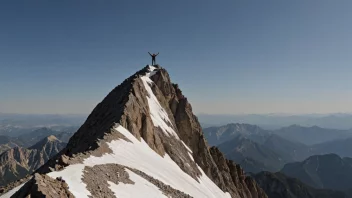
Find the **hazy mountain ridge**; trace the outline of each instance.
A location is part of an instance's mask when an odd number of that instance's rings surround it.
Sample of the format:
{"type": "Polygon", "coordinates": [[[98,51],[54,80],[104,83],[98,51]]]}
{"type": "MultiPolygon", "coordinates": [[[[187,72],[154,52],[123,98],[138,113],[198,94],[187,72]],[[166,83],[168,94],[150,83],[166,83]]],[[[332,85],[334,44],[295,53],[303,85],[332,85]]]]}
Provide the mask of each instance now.
{"type": "Polygon", "coordinates": [[[60,140],[67,143],[69,138],[73,135],[75,131],[74,129],[70,129],[70,131],[67,131],[66,129],[63,131],[57,131],[50,128],[44,127],[18,136],[18,139],[24,142],[25,142],[25,147],[29,147],[35,144],[42,139],[51,135],[57,136],[60,140]]]}
{"type": "Polygon", "coordinates": [[[340,190],[346,191],[352,188],[352,169],[351,158],[342,158],[335,154],[327,154],[325,155],[318,155],[312,156],[301,162],[290,163],[285,165],[281,172],[289,176],[297,178],[308,185],[318,188],[322,188],[340,190]]]}
{"type": "Polygon", "coordinates": [[[345,130],[333,129],[323,128],[316,126],[308,127],[304,127],[297,125],[291,125],[291,126],[280,128],[282,129],[275,130],[272,132],[279,135],[286,139],[306,144],[307,145],[312,145],[322,143],[333,140],[342,139],[349,138],[347,137],[352,137],[352,131],[350,130],[345,130]]]}
{"type": "Polygon", "coordinates": [[[52,130],[54,129],[43,127],[45,128],[40,128],[15,137],[11,137],[3,135],[0,135],[0,154],[9,149],[16,147],[20,147],[27,148],[34,145],[35,144],[39,141],[48,136],[53,135],[57,137],[62,141],[67,143],[75,131],[75,127],[64,128],[60,127],[62,131],[52,130]]]}
{"type": "Polygon", "coordinates": [[[262,145],[278,153],[281,157],[287,161],[299,161],[306,158],[311,155],[313,154],[311,147],[308,146],[302,143],[290,141],[276,134],[271,134],[265,141],[262,145]]]}
{"type": "MultiPolygon", "coordinates": [[[[287,163],[281,156],[274,151],[247,138],[240,135],[230,140],[219,145],[219,149],[225,154],[226,158],[242,163],[247,161],[246,158],[253,159],[250,161],[256,161],[258,166],[259,163],[265,166],[263,167],[256,167],[260,170],[265,170],[276,171],[282,169],[283,165],[287,163]]],[[[245,165],[244,167],[245,171],[246,169],[245,165]]]]}
{"type": "Polygon", "coordinates": [[[316,189],[303,183],[297,179],[289,177],[279,172],[278,173],[262,172],[252,176],[266,193],[270,198],[346,198],[351,197],[343,192],[331,190],[316,189]]]}
{"type": "Polygon", "coordinates": [[[247,123],[253,125],[257,125],[265,129],[270,130],[274,130],[292,125],[298,125],[306,127],[318,126],[323,128],[340,129],[345,130],[352,129],[352,114],[344,113],[337,113],[333,114],[304,114],[300,115],[278,114],[245,114],[241,115],[211,114],[197,114],[200,121],[205,127],[210,126],[220,126],[225,125],[229,123],[247,123]]]}
{"type": "Polygon", "coordinates": [[[352,138],[347,138],[345,139],[333,140],[326,142],[318,144],[312,146],[312,152],[318,155],[320,155],[332,153],[336,154],[342,157],[352,157],[352,138]]]}
{"type": "MultiPolygon", "coordinates": [[[[77,126],[81,125],[86,117],[87,116],[81,115],[52,115],[50,114],[46,115],[24,114],[10,114],[6,113],[6,114],[2,113],[0,116],[0,135],[4,135],[12,137],[16,137],[42,128],[49,128],[55,131],[62,131],[66,130],[66,129],[70,131],[77,126]]],[[[77,129],[73,130],[76,131],[77,129]]]]}
{"type": "Polygon", "coordinates": [[[257,126],[248,124],[231,123],[223,126],[218,127],[214,127],[204,128],[204,135],[205,135],[207,139],[209,144],[215,146],[230,140],[235,137],[239,135],[246,137],[250,139],[254,139],[258,142],[266,141],[265,140],[267,135],[268,136],[269,135],[269,131],[264,130],[257,126]]]}
{"type": "Polygon", "coordinates": [[[204,133],[209,143],[215,144],[227,140],[227,144],[226,141],[218,146],[226,154],[232,153],[230,159],[237,159],[243,166],[245,170],[258,172],[263,170],[274,171],[279,171],[285,163],[301,161],[313,155],[322,154],[335,153],[344,157],[352,157],[352,153],[350,148],[352,144],[352,138],[342,139],[339,138],[349,137],[352,133],[348,130],[323,129],[319,127],[304,127],[295,125],[272,131],[268,130],[264,130],[259,127],[246,124],[235,124],[230,124],[219,127],[212,127],[204,129],[205,133],[204,133]],[[329,138],[331,141],[319,144],[307,145],[298,141],[301,140],[311,143],[320,142],[329,138]],[[239,150],[238,147],[243,147],[248,148],[245,150],[239,150]],[[266,155],[275,157],[263,158],[266,155]],[[248,159],[242,162],[246,157],[248,159]],[[294,140],[285,139],[287,138],[290,138],[294,140]],[[271,154],[275,152],[275,156],[271,154]],[[281,158],[281,161],[276,160],[281,158]],[[271,164],[270,167],[266,165],[271,164]]]}

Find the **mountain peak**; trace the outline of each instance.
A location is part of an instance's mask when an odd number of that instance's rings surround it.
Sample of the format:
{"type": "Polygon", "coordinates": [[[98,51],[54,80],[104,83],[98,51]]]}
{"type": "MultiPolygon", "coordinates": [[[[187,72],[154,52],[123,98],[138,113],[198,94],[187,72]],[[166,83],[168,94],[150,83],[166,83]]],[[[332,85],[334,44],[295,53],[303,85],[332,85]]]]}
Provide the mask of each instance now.
{"type": "MultiPolygon", "coordinates": [[[[193,114],[191,105],[183,95],[177,84],[172,83],[168,73],[163,67],[147,65],[112,90],[94,109],[85,122],[71,138],[66,148],[36,172],[42,177],[34,177],[15,195],[22,194],[29,195],[36,193],[31,190],[45,188],[39,184],[51,185],[54,181],[48,180],[37,182],[37,178],[42,178],[46,175],[54,179],[59,177],[66,181],[73,196],[112,197],[117,196],[124,197],[122,193],[138,196],[142,196],[140,187],[147,186],[149,192],[168,196],[185,197],[189,195],[193,197],[255,197],[267,197],[251,178],[247,178],[241,168],[233,162],[226,159],[222,153],[216,149],[210,149],[205,139],[197,117],[193,114]],[[115,177],[117,173],[126,179],[115,177]],[[124,186],[128,184],[133,186],[124,186]]],[[[55,186],[54,191],[59,189],[55,186]]]]}
{"type": "Polygon", "coordinates": [[[47,146],[49,144],[65,144],[63,143],[53,135],[50,135],[44,138],[40,141],[33,145],[34,146],[29,147],[29,149],[34,149],[41,150],[47,146]]]}
{"type": "Polygon", "coordinates": [[[51,142],[56,141],[61,141],[57,139],[54,135],[51,135],[46,138],[46,139],[51,142]]]}

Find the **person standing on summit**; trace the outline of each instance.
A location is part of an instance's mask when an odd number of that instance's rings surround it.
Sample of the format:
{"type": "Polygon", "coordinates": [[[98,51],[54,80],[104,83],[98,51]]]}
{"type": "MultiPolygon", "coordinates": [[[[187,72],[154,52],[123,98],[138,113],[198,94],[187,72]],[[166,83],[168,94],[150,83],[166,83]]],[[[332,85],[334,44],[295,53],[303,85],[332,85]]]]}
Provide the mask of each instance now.
{"type": "Polygon", "coordinates": [[[159,53],[159,52],[156,54],[152,54],[149,52],[148,51],[149,54],[152,58],[152,65],[155,65],[156,63],[156,57],[159,53]]]}

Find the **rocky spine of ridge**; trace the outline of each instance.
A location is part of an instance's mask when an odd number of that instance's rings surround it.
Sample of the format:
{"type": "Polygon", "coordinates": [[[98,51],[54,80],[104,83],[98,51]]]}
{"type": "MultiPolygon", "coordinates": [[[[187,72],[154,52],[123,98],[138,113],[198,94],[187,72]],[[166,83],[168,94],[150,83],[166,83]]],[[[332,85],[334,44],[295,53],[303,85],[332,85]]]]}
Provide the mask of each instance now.
{"type": "MultiPolygon", "coordinates": [[[[106,143],[118,139],[124,139],[124,136],[114,129],[115,125],[120,125],[127,129],[139,140],[143,138],[146,143],[157,153],[162,156],[168,154],[175,163],[186,173],[195,179],[201,174],[197,166],[198,164],[208,177],[222,190],[230,193],[232,197],[255,198],[262,198],[267,197],[265,193],[256,183],[252,178],[246,176],[240,166],[232,161],[226,159],[222,153],[215,147],[209,148],[197,118],[192,112],[192,108],[186,97],[182,93],[177,84],[171,83],[170,77],[166,70],[158,66],[150,77],[153,82],[149,85],[155,96],[169,118],[167,125],[175,131],[178,137],[171,135],[166,135],[162,128],[154,126],[151,116],[151,112],[148,103],[148,92],[142,78],[151,70],[149,65],[126,80],[107,95],[102,102],[97,105],[85,122],[70,140],[66,148],[36,172],[44,179],[46,173],[56,170],[59,170],[71,164],[79,163],[89,156],[99,156],[111,152],[106,143]],[[190,157],[187,149],[178,138],[184,142],[192,151],[192,156],[190,157]]],[[[23,194],[30,195],[36,193],[32,190],[39,188],[37,176],[31,179],[17,194],[23,194]]],[[[41,183],[48,184],[50,180],[41,179],[41,183]]],[[[95,197],[103,197],[103,194],[96,194],[95,197]]],[[[91,193],[95,193],[96,189],[91,189],[91,193]]]]}

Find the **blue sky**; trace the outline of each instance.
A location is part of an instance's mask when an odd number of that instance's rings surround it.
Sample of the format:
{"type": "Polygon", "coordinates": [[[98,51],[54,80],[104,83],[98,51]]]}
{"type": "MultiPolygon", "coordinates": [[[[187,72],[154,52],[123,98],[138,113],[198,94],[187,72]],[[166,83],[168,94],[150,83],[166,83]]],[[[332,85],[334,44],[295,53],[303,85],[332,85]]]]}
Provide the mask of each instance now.
{"type": "Polygon", "coordinates": [[[323,0],[319,1],[281,1],[277,0],[257,1],[187,1],[183,0],[177,1],[93,1],[89,0],[73,1],[69,0],[55,1],[26,1],[6,0],[0,2],[0,112],[23,113],[89,113],[111,89],[151,61],[147,52],[161,52],[156,61],[168,70],[173,81],[180,84],[181,88],[192,104],[195,112],[236,114],[241,113],[317,113],[352,112],[352,55],[351,1],[344,0],[338,1],[323,0]]]}

